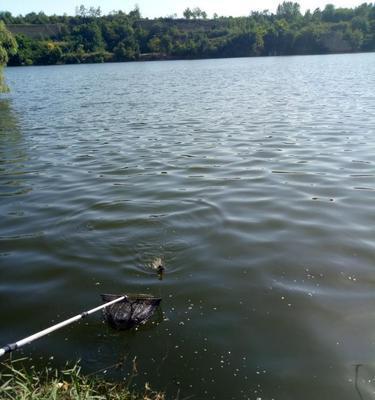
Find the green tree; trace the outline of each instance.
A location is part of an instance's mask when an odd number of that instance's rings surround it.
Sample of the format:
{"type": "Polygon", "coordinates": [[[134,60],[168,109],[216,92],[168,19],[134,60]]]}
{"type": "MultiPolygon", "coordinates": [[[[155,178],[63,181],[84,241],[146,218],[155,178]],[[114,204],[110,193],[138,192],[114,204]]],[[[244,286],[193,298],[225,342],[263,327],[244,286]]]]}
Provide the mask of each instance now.
{"type": "Polygon", "coordinates": [[[114,48],[114,52],[115,60],[118,61],[131,61],[136,60],[139,56],[139,48],[138,44],[134,39],[130,38],[122,41],[114,48]]]}
{"type": "Polygon", "coordinates": [[[104,49],[104,43],[101,30],[98,25],[94,22],[90,23],[82,24],[73,29],[73,35],[75,39],[77,44],[83,45],[85,51],[92,52],[104,49]]]}
{"type": "Polygon", "coordinates": [[[98,18],[100,17],[102,12],[101,13],[101,9],[100,7],[94,8],[96,7],[90,7],[88,11],[89,16],[93,18],[98,18]]]}
{"type": "Polygon", "coordinates": [[[130,11],[128,15],[131,20],[135,22],[141,19],[141,14],[140,9],[138,5],[135,5],[134,9],[131,11],[130,11]]]}
{"type": "Polygon", "coordinates": [[[18,65],[18,66],[25,65],[32,65],[34,60],[33,47],[33,40],[23,35],[16,35],[15,37],[17,44],[18,49],[16,54],[10,56],[9,58],[8,65],[13,65],[11,66],[18,65]]]}
{"type": "Polygon", "coordinates": [[[151,52],[155,53],[159,53],[161,50],[161,41],[159,37],[154,37],[150,39],[148,43],[148,47],[150,51],[151,52]]]}
{"type": "Polygon", "coordinates": [[[161,38],[160,43],[160,47],[162,52],[166,54],[170,54],[173,47],[172,41],[171,37],[167,34],[164,34],[161,38]]]}
{"type": "Polygon", "coordinates": [[[368,19],[364,16],[357,16],[352,19],[351,24],[353,29],[358,30],[364,33],[368,33],[370,26],[368,19]]]}
{"type": "Polygon", "coordinates": [[[6,11],[1,11],[0,14],[0,20],[2,20],[5,24],[9,24],[14,23],[14,19],[11,13],[6,11]]]}
{"type": "Polygon", "coordinates": [[[228,39],[224,45],[221,49],[221,53],[226,57],[243,57],[254,56],[257,52],[257,38],[255,33],[243,33],[239,35],[234,35],[228,39]]]}
{"type": "Polygon", "coordinates": [[[298,33],[296,37],[294,48],[294,54],[318,54],[324,52],[324,50],[321,46],[321,37],[324,33],[324,28],[320,25],[316,24],[312,24],[305,27],[300,31],[298,33]]]}
{"type": "Polygon", "coordinates": [[[193,17],[193,12],[190,8],[186,8],[183,13],[184,18],[189,20],[190,19],[193,17]]]}
{"type": "Polygon", "coordinates": [[[8,62],[10,56],[15,54],[17,50],[17,43],[14,38],[12,34],[7,30],[3,21],[0,21],[0,92],[4,92],[8,91],[8,87],[5,85],[3,73],[3,68],[8,62]]]}
{"type": "Polygon", "coordinates": [[[88,11],[84,5],[80,5],[79,8],[77,5],[75,12],[76,12],[76,16],[83,18],[87,17],[88,11]]]}
{"type": "Polygon", "coordinates": [[[286,19],[288,21],[292,21],[298,18],[299,17],[301,17],[300,6],[298,3],[287,1],[289,2],[284,2],[278,6],[277,11],[277,15],[278,17],[286,19]]]}
{"type": "MultiPolygon", "coordinates": [[[[121,17],[114,20],[104,25],[102,29],[102,37],[105,42],[107,50],[111,51],[121,42],[126,39],[134,38],[135,32],[131,25],[129,20],[125,17],[121,17]]],[[[142,32],[138,30],[139,37],[142,37],[142,32]]]]}
{"type": "Polygon", "coordinates": [[[17,43],[15,39],[11,33],[7,30],[3,21],[0,21],[0,65],[4,65],[8,62],[9,56],[15,54],[17,50],[17,43]]]}
{"type": "Polygon", "coordinates": [[[195,7],[191,13],[192,13],[192,17],[195,19],[200,19],[198,18],[207,19],[207,13],[199,8],[200,7],[195,7]]]}
{"type": "Polygon", "coordinates": [[[335,20],[335,12],[336,14],[335,6],[332,4],[327,4],[323,11],[321,16],[323,21],[328,22],[334,22],[335,20]]]}
{"type": "Polygon", "coordinates": [[[58,64],[61,62],[62,58],[62,51],[59,45],[55,43],[51,42],[44,42],[46,43],[41,43],[40,50],[40,55],[38,59],[36,60],[36,64],[45,65],[53,65],[58,64]]]}
{"type": "Polygon", "coordinates": [[[352,51],[357,51],[361,50],[364,41],[364,37],[363,33],[359,30],[355,29],[354,30],[348,29],[345,35],[345,39],[350,43],[352,51]]]}

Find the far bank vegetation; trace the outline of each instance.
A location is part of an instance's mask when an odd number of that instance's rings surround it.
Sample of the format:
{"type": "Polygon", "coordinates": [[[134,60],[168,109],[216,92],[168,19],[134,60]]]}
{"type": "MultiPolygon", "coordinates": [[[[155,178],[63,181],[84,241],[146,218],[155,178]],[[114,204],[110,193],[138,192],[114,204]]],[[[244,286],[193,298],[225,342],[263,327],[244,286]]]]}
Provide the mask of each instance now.
{"type": "Polygon", "coordinates": [[[324,9],[308,10],[302,14],[299,3],[285,2],[279,5],[275,14],[268,11],[252,12],[249,16],[239,17],[222,17],[215,14],[209,18],[206,12],[198,8],[185,10],[181,19],[174,15],[165,18],[151,19],[142,18],[140,10],[136,8],[128,13],[117,11],[107,15],[102,15],[100,8],[92,8],[78,7],[75,16],[48,16],[41,12],[28,14],[24,16],[14,16],[8,12],[0,12],[0,19],[15,36],[19,49],[17,53],[10,55],[8,65],[39,65],[96,62],[145,60],[156,59],[183,59],[317,54],[369,51],[375,51],[375,4],[365,3],[355,8],[337,8],[329,3],[324,9]]]}

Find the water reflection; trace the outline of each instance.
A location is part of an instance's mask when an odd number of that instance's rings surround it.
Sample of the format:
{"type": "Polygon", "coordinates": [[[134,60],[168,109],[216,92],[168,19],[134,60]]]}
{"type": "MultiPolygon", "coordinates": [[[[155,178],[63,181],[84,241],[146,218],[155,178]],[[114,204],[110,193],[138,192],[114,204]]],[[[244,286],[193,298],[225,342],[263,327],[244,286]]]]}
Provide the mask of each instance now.
{"type": "Polygon", "coordinates": [[[25,194],[32,189],[27,183],[25,178],[28,173],[26,172],[25,165],[28,161],[27,146],[20,128],[16,113],[13,111],[11,103],[9,99],[0,99],[0,184],[1,186],[0,197],[14,196],[25,194]]]}
{"type": "Polygon", "coordinates": [[[11,103],[9,99],[1,99],[0,97],[0,130],[1,138],[7,133],[13,132],[15,131],[19,132],[18,126],[18,122],[16,116],[11,107],[11,103]]]}

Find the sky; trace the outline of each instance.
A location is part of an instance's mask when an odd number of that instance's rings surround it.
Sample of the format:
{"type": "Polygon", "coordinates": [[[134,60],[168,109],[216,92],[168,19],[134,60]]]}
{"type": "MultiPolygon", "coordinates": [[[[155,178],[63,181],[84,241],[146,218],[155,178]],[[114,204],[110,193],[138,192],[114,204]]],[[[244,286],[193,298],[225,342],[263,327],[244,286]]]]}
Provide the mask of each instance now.
{"type": "MultiPolygon", "coordinates": [[[[82,4],[88,7],[101,7],[103,13],[107,13],[113,10],[122,10],[127,12],[134,8],[135,4],[139,6],[143,17],[153,18],[154,17],[164,17],[176,13],[181,16],[184,9],[198,7],[205,11],[211,16],[215,13],[221,15],[244,16],[255,10],[261,11],[267,9],[273,12],[276,10],[277,6],[282,0],[191,0],[62,0],[58,1],[54,0],[0,0],[0,11],[10,11],[13,15],[25,14],[33,11],[37,12],[42,11],[49,15],[54,14],[61,15],[65,13],[69,15],[74,15],[76,7],[82,4]]],[[[319,7],[322,8],[328,3],[334,4],[337,7],[355,7],[366,1],[364,0],[300,0],[299,3],[303,11],[309,9],[313,10],[319,7]]]]}

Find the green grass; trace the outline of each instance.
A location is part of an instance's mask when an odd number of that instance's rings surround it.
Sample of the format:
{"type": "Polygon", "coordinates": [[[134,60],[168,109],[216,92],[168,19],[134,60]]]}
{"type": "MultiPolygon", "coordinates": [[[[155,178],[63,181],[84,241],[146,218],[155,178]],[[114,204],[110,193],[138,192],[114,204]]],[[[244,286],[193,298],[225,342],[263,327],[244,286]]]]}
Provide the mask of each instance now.
{"type": "Polygon", "coordinates": [[[144,390],[137,393],[130,388],[132,379],[125,383],[111,383],[95,377],[83,375],[78,364],[71,368],[61,371],[55,369],[47,368],[43,370],[37,370],[33,367],[27,368],[23,365],[23,360],[12,361],[5,364],[1,364],[0,377],[0,399],[3,400],[165,400],[165,394],[153,391],[146,383],[144,390]]]}

